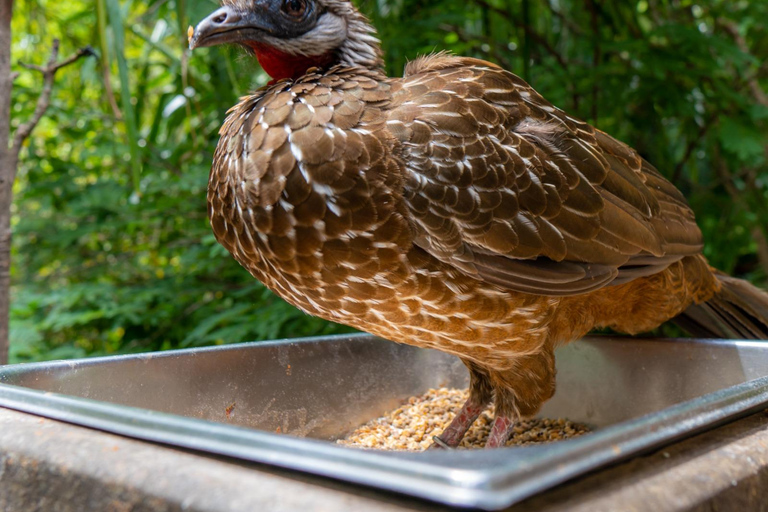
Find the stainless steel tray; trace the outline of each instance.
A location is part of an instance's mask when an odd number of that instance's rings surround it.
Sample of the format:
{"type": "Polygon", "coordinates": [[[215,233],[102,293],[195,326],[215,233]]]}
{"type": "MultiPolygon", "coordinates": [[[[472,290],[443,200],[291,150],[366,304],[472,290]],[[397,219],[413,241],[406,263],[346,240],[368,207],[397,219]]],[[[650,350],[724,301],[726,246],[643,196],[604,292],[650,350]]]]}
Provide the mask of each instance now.
{"type": "Polygon", "coordinates": [[[550,445],[492,450],[410,453],[387,453],[344,448],[329,442],[432,386],[466,386],[466,370],[458,360],[439,352],[398,345],[365,335],[254,343],[158,353],[0,367],[0,405],[56,419],[134,437],[298,470],[459,506],[499,509],[583,473],[646,451],[760,409],[768,403],[768,342],[587,338],[557,351],[558,392],[540,414],[549,417],[564,417],[590,425],[595,431],[585,436],[550,445]]]}

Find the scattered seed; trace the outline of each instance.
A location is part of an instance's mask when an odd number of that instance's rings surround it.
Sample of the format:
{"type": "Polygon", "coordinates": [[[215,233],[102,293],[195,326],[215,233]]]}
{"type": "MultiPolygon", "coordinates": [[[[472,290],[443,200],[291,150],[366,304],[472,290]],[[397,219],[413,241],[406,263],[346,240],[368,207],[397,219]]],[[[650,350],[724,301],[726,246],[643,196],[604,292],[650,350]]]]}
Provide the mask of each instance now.
{"type": "MultiPolygon", "coordinates": [[[[408,398],[407,403],[384,416],[368,422],[337,443],[345,446],[391,450],[421,451],[432,445],[432,437],[440,434],[460,409],[468,397],[468,390],[441,388],[431,389],[421,396],[408,398]]],[[[515,427],[507,446],[518,446],[551,442],[579,436],[589,432],[586,426],[560,418],[558,419],[535,419],[521,420],[515,427]]],[[[467,433],[462,441],[460,448],[483,448],[490,431],[494,413],[492,407],[480,416],[467,433]]]]}

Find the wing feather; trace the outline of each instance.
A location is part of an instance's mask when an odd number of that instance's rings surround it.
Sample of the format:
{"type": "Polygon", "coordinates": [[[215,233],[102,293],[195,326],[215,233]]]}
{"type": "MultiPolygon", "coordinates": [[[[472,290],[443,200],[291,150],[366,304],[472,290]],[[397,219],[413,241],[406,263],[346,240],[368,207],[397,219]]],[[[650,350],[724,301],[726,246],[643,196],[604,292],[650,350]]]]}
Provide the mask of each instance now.
{"type": "Polygon", "coordinates": [[[402,87],[402,102],[390,112],[388,126],[401,144],[406,168],[404,198],[408,206],[415,244],[439,259],[479,279],[513,290],[549,295],[574,295],[659,272],[684,256],[701,251],[701,234],[682,194],[630,147],[551,105],[518,77],[484,61],[441,54],[416,60],[407,68],[402,87]]]}

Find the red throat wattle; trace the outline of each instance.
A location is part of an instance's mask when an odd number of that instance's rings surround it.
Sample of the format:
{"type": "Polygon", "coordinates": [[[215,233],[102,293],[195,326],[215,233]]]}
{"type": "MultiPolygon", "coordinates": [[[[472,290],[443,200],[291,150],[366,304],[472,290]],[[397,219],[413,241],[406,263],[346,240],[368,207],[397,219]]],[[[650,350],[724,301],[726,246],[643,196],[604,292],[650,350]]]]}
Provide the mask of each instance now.
{"type": "Polygon", "coordinates": [[[267,74],[275,81],[286,78],[296,79],[305,74],[307,70],[313,67],[327,67],[333,63],[334,56],[334,52],[329,52],[325,54],[311,56],[295,55],[284,52],[273,47],[258,43],[253,42],[248,45],[254,52],[260,64],[267,74]]]}

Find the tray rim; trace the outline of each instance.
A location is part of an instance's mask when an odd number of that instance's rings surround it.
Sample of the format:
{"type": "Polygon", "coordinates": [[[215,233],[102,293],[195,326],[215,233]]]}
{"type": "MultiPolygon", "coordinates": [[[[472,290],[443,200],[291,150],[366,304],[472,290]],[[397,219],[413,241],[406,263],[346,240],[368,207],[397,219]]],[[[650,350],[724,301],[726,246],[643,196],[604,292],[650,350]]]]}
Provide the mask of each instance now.
{"type": "MultiPolygon", "coordinates": [[[[487,471],[451,464],[457,457],[465,461],[483,461],[484,451],[412,453],[392,453],[348,448],[324,441],[294,437],[156,411],[32,389],[4,383],[7,377],[21,372],[54,367],[81,367],[110,362],[165,357],[182,357],[186,354],[292,344],[378,338],[363,333],[242,343],[159,352],[8,365],[0,368],[0,406],[128,437],[266,464],[418,497],[454,506],[496,510],[507,506],[590,471],[622,461],[758,411],[768,405],[768,376],[727,387],[643,416],[602,428],[591,435],[559,442],[555,450],[550,446],[507,448],[495,452],[516,450],[527,455],[521,463],[518,456],[487,471]]],[[[747,340],[706,340],[695,340],[696,344],[757,347],[768,350],[767,342],[747,340]]],[[[631,338],[635,341],[676,342],[668,338],[631,338]]],[[[616,339],[608,336],[589,336],[585,340],[616,339]]]]}

